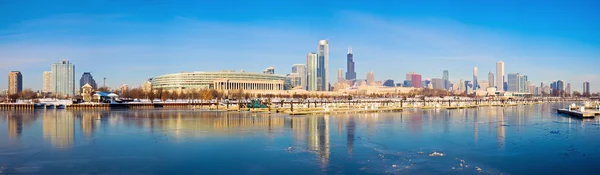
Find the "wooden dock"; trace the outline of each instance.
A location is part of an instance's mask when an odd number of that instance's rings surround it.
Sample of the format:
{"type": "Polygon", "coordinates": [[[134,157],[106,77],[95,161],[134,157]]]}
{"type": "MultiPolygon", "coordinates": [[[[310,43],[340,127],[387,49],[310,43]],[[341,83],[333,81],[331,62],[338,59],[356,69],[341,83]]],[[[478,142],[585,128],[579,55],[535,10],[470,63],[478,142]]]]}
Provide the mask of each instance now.
{"type": "Polygon", "coordinates": [[[600,115],[600,111],[585,111],[583,112],[575,110],[563,109],[557,109],[557,112],[560,114],[567,114],[573,116],[585,118],[592,118],[596,116],[594,115],[600,115]]]}

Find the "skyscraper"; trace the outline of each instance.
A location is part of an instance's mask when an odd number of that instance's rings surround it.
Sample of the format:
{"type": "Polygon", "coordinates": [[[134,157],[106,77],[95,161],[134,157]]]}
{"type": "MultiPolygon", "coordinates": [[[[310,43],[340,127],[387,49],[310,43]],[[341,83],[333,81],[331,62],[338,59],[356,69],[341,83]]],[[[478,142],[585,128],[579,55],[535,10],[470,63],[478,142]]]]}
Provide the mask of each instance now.
{"type": "Polygon", "coordinates": [[[356,78],[355,66],[355,62],[353,61],[353,57],[352,48],[350,47],[348,48],[347,61],[347,65],[346,80],[355,80],[356,78]]]}
{"type": "Polygon", "coordinates": [[[72,97],[75,92],[75,66],[67,60],[63,60],[58,63],[54,63],[52,66],[52,85],[54,89],[53,92],[59,97],[63,97],[67,96],[72,97]]]}
{"type": "Polygon", "coordinates": [[[416,88],[420,88],[424,87],[422,85],[422,76],[419,74],[414,73],[412,74],[411,75],[412,87],[416,88]]]}
{"type": "Polygon", "coordinates": [[[292,68],[292,73],[297,73],[299,77],[300,85],[303,88],[301,89],[306,89],[307,83],[306,65],[304,64],[294,64],[292,68]]]}
{"type": "Polygon", "coordinates": [[[338,70],[338,78],[337,76],[338,80],[336,81],[340,82],[343,82],[345,80],[343,75],[343,71],[340,67],[338,70]]]}
{"type": "Polygon", "coordinates": [[[10,71],[8,75],[8,93],[11,94],[15,94],[20,93],[23,89],[23,80],[21,72],[17,71],[10,71]]]}
{"type": "Polygon", "coordinates": [[[583,95],[590,95],[590,83],[588,82],[584,82],[583,85],[583,95]]]}
{"type": "Polygon", "coordinates": [[[439,78],[432,78],[431,81],[433,88],[434,89],[443,89],[443,84],[444,86],[443,80],[439,78]]]}
{"type": "Polygon", "coordinates": [[[505,87],[504,86],[504,62],[500,61],[498,61],[496,65],[496,81],[495,85],[497,86],[497,91],[504,91],[505,87]]]}
{"type": "Polygon", "coordinates": [[[487,90],[487,89],[489,86],[489,82],[486,80],[478,80],[480,81],[476,84],[478,84],[480,89],[483,90],[487,90]]]}
{"type": "Polygon", "coordinates": [[[409,72],[407,73],[406,74],[406,79],[404,80],[412,80],[412,75],[417,73],[413,72],[409,72]]]}
{"type": "Polygon", "coordinates": [[[460,94],[460,92],[464,93],[466,90],[466,85],[463,79],[460,79],[459,82],[459,87],[458,91],[460,94]]]}
{"type": "Polygon", "coordinates": [[[80,85],[79,87],[81,91],[83,91],[82,87],[86,84],[89,84],[94,90],[97,89],[97,84],[90,72],[84,72],[82,75],[81,79],[80,77],[80,85]]]}
{"type": "Polygon", "coordinates": [[[478,69],[479,68],[475,67],[473,69],[473,90],[477,90],[478,88],[478,69]]]}
{"type": "Polygon", "coordinates": [[[564,96],[565,88],[565,82],[562,80],[558,80],[556,83],[556,90],[558,95],[560,96],[564,96]]]}
{"type": "Polygon", "coordinates": [[[448,70],[444,70],[443,73],[443,79],[442,77],[444,89],[449,89],[450,87],[449,77],[449,73],[448,70]]]}
{"type": "Polygon", "coordinates": [[[511,92],[519,92],[520,82],[520,77],[518,73],[511,73],[507,75],[507,80],[508,88],[507,90],[511,92]]]}
{"type": "Polygon", "coordinates": [[[317,59],[317,55],[315,52],[311,52],[307,54],[307,68],[306,72],[307,76],[307,90],[310,91],[317,91],[318,89],[317,67],[318,66],[317,59]]]}
{"type": "Polygon", "coordinates": [[[43,74],[43,88],[42,92],[48,93],[53,91],[52,86],[52,72],[50,71],[44,71],[43,74]]]}
{"type": "Polygon", "coordinates": [[[519,81],[518,79],[519,82],[518,87],[518,91],[515,92],[528,92],[527,85],[528,87],[527,83],[528,79],[526,75],[521,75],[520,73],[518,77],[519,81]]]}
{"type": "Polygon", "coordinates": [[[569,83],[567,83],[565,90],[565,94],[568,96],[572,95],[571,94],[571,84],[569,83]]]}
{"type": "Polygon", "coordinates": [[[488,74],[488,79],[489,87],[495,87],[495,86],[494,82],[495,84],[494,74],[490,71],[488,74]]]}
{"type": "Polygon", "coordinates": [[[329,89],[329,83],[328,79],[329,75],[328,65],[329,59],[329,51],[328,40],[320,40],[318,45],[317,54],[317,78],[318,90],[323,91],[328,91],[329,89]]]}
{"type": "Polygon", "coordinates": [[[373,84],[375,80],[374,75],[375,74],[371,71],[367,73],[367,85],[373,85],[373,84]]]}

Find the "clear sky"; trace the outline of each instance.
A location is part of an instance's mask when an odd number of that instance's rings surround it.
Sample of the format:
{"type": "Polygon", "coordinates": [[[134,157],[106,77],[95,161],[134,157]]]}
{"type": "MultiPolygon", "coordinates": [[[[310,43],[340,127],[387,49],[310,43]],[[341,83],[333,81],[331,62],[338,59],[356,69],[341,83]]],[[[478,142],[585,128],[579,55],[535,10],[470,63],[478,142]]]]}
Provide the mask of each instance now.
{"type": "Polygon", "coordinates": [[[367,71],[374,71],[376,79],[403,81],[407,72],[421,73],[426,78],[442,77],[443,70],[449,70],[451,81],[471,80],[473,66],[479,66],[479,79],[486,79],[489,71],[495,72],[495,63],[500,60],[505,61],[506,73],[518,72],[526,74],[534,84],[560,79],[571,83],[574,90],[581,91],[583,81],[590,81],[593,91],[600,91],[600,1],[492,1],[427,1],[331,1],[315,0],[291,1],[280,0],[188,1],[158,0],[128,1],[109,0],[67,1],[2,0],[0,4],[0,71],[5,73],[0,78],[0,87],[7,88],[7,72],[18,69],[23,74],[25,87],[39,90],[42,86],[42,72],[50,69],[52,63],[68,58],[76,67],[77,85],[82,72],[91,72],[100,85],[105,76],[110,87],[122,85],[138,86],[150,77],[183,71],[217,71],[225,69],[258,72],[269,66],[275,66],[277,75],[290,73],[292,64],[305,63],[306,54],[317,49],[318,39],[330,39],[330,80],[336,80],[338,67],[345,69],[345,56],[348,46],[352,45],[358,78],[365,78],[367,71]]]}

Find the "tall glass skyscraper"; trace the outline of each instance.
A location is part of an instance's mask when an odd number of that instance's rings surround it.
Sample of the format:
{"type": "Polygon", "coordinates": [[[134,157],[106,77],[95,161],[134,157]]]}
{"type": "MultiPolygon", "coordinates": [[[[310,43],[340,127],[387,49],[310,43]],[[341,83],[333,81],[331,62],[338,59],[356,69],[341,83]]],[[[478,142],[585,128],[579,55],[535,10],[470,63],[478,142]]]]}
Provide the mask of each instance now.
{"type": "Polygon", "coordinates": [[[520,84],[520,77],[518,73],[511,73],[507,75],[507,80],[508,88],[507,90],[511,92],[519,92],[520,84]]]}
{"type": "Polygon", "coordinates": [[[306,65],[304,64],[294,64],[292,68],[292,73],[297,73],[299,77],[300,85],[303,89],[306,89],[307,78],[306,69],[306,65]]]}
{"type": "Polygon", "coordinates": [[[329,75],[328,67],[329,55],[329,51],[328,40],[320,40],[318,45],[317,60],[317,81],[318,90],[321,91],[328,91],[329,89],[329,83],[328,79],[329,75]]]}
{"type": "Polygon", "coordinates": [[[355,62],[353,60],[353,55],[351,47],[349,47],[347,57],[347,65],[346,80],[355,80],[356,78],[355,66],[355,62]]]}
{"type": "Polygon", "coordinates": [[[82,75],[81,79],[80,77],[80,85],[79,87],[81,91],[82,89],[82,88],[85,84],[89,84],[93,89],[97,89],[97,84],[90,72],[84,72],[82,75]]]}
{"type": "Polygon", "coordinates": [[[583,95],[590,95],[590,83],[588,82],[584,82],[583,85],[583,95]]]}
{"type": "Polygon", "coordinates": [[[496,81],[497,91],[503,91],[507,88],[504,87],[504,62],[500,61],[498,61],[496,65],[497,72],[496,73],[496,81]]]}
{"type": "Polygon", "coordinates": [[[519,87],[517,92],[528,92],[528,90],[527,83],[528,79],[526,75],[519,75],[519,87]]]}
{"type": "Polygon", "coordinates": [[[477,90],[478,88],[478,68],[476,67],[474,67],[473,72],[473,90],[477,90]]]}
{"type": "Polygon", "coordinates": [[[54,63],[52,66],[52,82],[54,90],[53,92],[59,97],[64,97],[68,96],[70,97],[74,96],[75,92],[75,66],[67,60],[63,60],[58,63],[54,63]]]}
{"type": "Polygon", "coordinates": [[[443,88],[445,89],[449,89],[450,85],[449,78],[449,74],[448,70],[444,70],[443,73],[443,79],[442,77],[443,83],[443,88]]]}
{"type": "Polygon", "coordinates": [[[318,90],[317,73],[317,65],[318,67],[317,60],[317,54],[314,52],[312,52],[307,54],[307,68],[306,72],[307,76],[307,90],[310,91],[316,91],[318,90]]]}
{"type": "Polygon", "coordinates": [[[558,80],[556,83],[556,90],[557,90],[559,95],[562,96],[564,96],[565,88],[565,81],[561,80],[558,80]]]}

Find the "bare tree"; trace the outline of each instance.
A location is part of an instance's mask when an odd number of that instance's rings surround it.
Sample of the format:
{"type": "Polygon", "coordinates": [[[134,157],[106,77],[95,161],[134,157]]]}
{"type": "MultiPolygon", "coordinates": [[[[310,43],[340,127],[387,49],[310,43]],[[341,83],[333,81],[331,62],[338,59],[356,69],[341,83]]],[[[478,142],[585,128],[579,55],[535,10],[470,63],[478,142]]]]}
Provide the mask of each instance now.
{"type": "Polygon", "coordinates": [[[577,91],[573,91],[573,97],[579,97],[583,95],[581,93],[577,91]]]}
{"type": "Polygon", "coordinates": [[[20,94],[21,98],[26,99],[33,99],[37,98],[37,94],[32,90],[28,88],[20,92],[20,94]]]}
{"type": "Polygon", "coordinates": [[[105,87],[101,87],[97,89],[97,91],[104,92],[110,92],[110,89],[109,88],[104,86],[105,87]]]}
{"type": "Polygon", "coordinates": [[[203,102],[208,100],[212,100],[213,99],[213,95],[211,91],[207,89],[202,89],[202,98],[203,102]]]}
{"type": "Polygon", "coordinates": [[[21,99],[21,95],[19,94],[10,94],[9,96],[8,94],[9,101],[12,103],[16,103],[16,102],[20,97],[21,99]]]}

